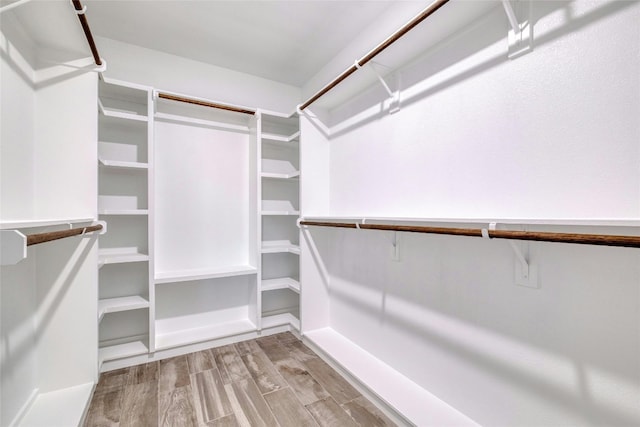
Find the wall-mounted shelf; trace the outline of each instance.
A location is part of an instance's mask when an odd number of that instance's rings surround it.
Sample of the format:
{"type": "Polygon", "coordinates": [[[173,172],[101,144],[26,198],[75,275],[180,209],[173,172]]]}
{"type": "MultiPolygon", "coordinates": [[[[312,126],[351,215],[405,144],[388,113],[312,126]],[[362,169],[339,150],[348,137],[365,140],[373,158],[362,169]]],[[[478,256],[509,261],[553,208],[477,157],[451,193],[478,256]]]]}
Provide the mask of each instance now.
{"type": "Polygon", "coordinates": [[[261,289],[263,292],[267,291],[271,291],[281,289],[289,289],[297,293],[300,293],[300,285],[299,281],[290,277],[284,277],[282,278],[278,278],[262,280],[261,285],[261,289]]]}
{"type": "Polygon", "coordinates": [[[99,363],[101,364],[106,361],[145,354],[150,351],[145,343],[146,340],[137,340],[130,342],[102,347],[99,350],[99,363]]]}
{"type": "Polygon", "coordinates": [[[29,219],[5,221],[0,222],[0,230],[15,229],[28,228],[45,227],[63,225],[68,225],[80,223],[86,223],[95,221],[95,218],[59,218],[55,219],[41,219],[27,220],[29,219]]]}
{"type": "Polygon", "coordinates": [[[98,318],[100,321],[105,314],[140,309],[144,309],[149,307],[149,301],[140,296],[129,296],[125,297],[102,299],[98,301],[98,318]]]}
{"type": "Polygon", "coordinates": [[[158,284],[200,280],[238,276],[257,274],[257,268],[249,265],[242,265],[240,266],[233,266],[221,268],[208,269],[190,270],[174,272],[157,272],[155,275],[155,283],[158,284]]]}
{"type": "Polygon", "coordinates": [[[148,215],[148,209],[102,209],[99,211],[99,215],[125,215],[129,216],[136,215],[148,215]]]}
{"type": "Polygon", "coordinates": [[[204,341],[213,340],[226,337],[255,331],[256,327],[250,320],[246,319],[232,321],[190,329],[185,329],[162,334],[162,333],[156,335],[156,350],[166,349],[195,343],[204,341]]]}
{"type": "Polygon", "coordinates": [[[114,160],[108,160],[99,158],[99,166],[110,168],[124,170],[148,170],[149,166],[148,163],[134,162],[114,160]]]}
{"type": "Polygon", "coordinates": [[[177,123],[184,123],[199,126],[209,127],[219,129],[223,129],[235,131],[248,132],[249,128],[248,126],[203,119],[166,113],[157,112],[154,116],[157,121],[161,121],[177,123]]]}
{"type": "Polygon", "coordinates": [[[100,113],[107,117],[129,120],[136,121],[147,122],[149,118],[145,115],[142,115],[135,111],[131,110],[127,110],[114,107],[106,106],[103,104],[103,100],[98,99],[98,104],[100,113]]]}
{"type": "Polygon", "coordinates": [[[143,262],[149,260],[149,255],[138,252],[135,248],[117,248],[113,249],[99,249],[98,263],[100,267],[106,264],[117,264],[135,262],[143,262]]]}
{"type": "Polygon", "coordinates": [[[265,172],[261,173],[261,177],[263,178],[274,179],[284,179],[284,180],[297,178],[301,175],[299,171],[294,171],[296,172],[288,173],[277,173],[265,172]]]}
{"type": "Polygon", "coordinates": [[[281,242],[262,242],[261,252],[262,254],[279,253],[290,253],[300,255],[300,247],[297,245],[281,242]]]}
{"type": "Polygon", "coordinates": [[[300,135],[300,131],[296,131],[296,132],[290,135],[283,135],[271,133],[262,133],[261,136],[263,140],[275,141],[282,142],[290,142],[294,141],[298,139],[300,135]]]}
{"type": "Polygon", "coordinates": [[[281,211],[271,210],[261,211],[261,215],[266,216],[298,216],[300,215],[300,211],[296,210],[292,211],[281,211]]]}

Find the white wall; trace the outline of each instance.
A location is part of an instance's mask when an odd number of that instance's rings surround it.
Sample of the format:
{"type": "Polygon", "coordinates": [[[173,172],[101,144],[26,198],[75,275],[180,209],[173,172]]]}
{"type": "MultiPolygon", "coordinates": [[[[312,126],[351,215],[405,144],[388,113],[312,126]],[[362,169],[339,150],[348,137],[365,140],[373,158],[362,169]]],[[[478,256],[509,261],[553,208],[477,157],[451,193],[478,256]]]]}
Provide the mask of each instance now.
{"type": "Polygon", "coordinates": [[[230,104],[270,110],[290,114],[300,101],[300,89],[292,86],[169,54],[97,36],[96,42],[108,65],[105,75],[112,78],[152,86],[157,89],[176,92],[230,104]]]}
{"type": "MultiPolygon", "coordinates": [[[[377,87],[331,112],[329,203],[302,194],[303,215],[489,218],[640,218],[640,28],[640,2],[535,2],[535,51],[514,61],[506,59],[506,18],[498,7],[476,24],[428,50],[427,55],[402,69],[402,110],[392,116],[381,110],[383,92],[377,87]]],[[[303,251],[303,310],[312,305],[308,295],[329,299],[329,325],[482,425],[634,425],[640,423],[640,298],[640,250],[545,243],[530,243],[530,262],[539,268],[539,290],[514,285],[514,254],[505,242],[470,238],[401,234],[401,261],[390,261],[392,235],[388,232],[313,229],[322,263],[312,259],[311,251],[303,251]],[[327,267],[328,288],[318,263],[327,267]]],[[[638,234],[637,228],[549,227],[553,231],[638,234]]],[[[324,146],[323,137],[308,131],[309,142],[302,152],[324,146]]],[[[302,166],[305,173],[321,169],[310,163],[302,166]]]]}

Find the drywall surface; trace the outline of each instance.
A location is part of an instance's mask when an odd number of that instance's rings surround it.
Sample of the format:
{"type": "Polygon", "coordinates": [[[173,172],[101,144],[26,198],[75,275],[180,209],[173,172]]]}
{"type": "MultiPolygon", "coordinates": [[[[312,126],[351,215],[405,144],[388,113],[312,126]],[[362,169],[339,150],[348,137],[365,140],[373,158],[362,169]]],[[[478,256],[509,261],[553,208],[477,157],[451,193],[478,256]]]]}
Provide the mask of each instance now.
{"type": "Polygon", "coordinates": [[[391,115],[382,110],[386,96],[379,87],[334,110],[331,149],[331,212],[338,215],[425,217],[481,217],[636,218],[640,216],[640,84],[640,31],[636,24],[640,16],[640,4],[633,2],[534,2],[534,52],[513,60],[506,59],[506,18],[499,7],[473,25],[427,52],[426,56],[401,70],[401,111],[391,115]]]}
{"type": "MultiPolygon", "coordinates": [[[[399,72],[403,86],[400,111],[390,116],[383,89],[376,88],[331,111],[329,147],[329,202],[302,194],[303,216],[316,214],[365,217],[544,218],[640,218],[640,27],[640,2],[533,2],[534,51],[513,61],[506,58],[508,21],[499,7],[451,37],[399,72]]],[[[315,326],[329,326],[482,425],[583,425],[588,426],[637,425],[640,415],[640,251],[632,249],[541,243],[525,245],[531,265],[538,269],[538,289],[515,285],[516,256],[506,241],[399,233],[400,261],[391,260],[392,232],[332,229],[322,233],[319,242],[305,240],[302,257],[303,294],[319,296],[324,320],[315,326]]],[[[638,234],[637,228],[546,226],[549,231],[638,234]]],[[[324,147],[324,137],[308,131],[313,148],[324,147]]],[[[315,170],[312,160],[302,170],[315,170]]],[[[311,300],[303,298],[304,311],[311,300]]]]}
{"type": "Polygon", "coordinates": [[[224,103],[264,109],[290,114],[300,101],[300,90],[292,86],[215,66],[105,38],[96,38],[102,56],[107,60],[108,68],[104,75],[108,77],[151,86],[161,90],[171,91],[224,103]]]}

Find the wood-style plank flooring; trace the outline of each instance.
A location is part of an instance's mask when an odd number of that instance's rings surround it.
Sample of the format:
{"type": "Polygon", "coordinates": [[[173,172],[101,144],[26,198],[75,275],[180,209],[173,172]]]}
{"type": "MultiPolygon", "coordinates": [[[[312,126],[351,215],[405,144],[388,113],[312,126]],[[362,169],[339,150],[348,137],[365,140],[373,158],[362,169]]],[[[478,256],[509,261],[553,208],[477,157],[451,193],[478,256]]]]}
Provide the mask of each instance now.
{"type": "Polygon", "coordinates": [[[323,426],[393,426],[392,422],[338,374],[291,333],[274,335],[101,374],[87,416],[85,427],[172,426],[176,427],[277,426],[288,427],[323,426]]]}

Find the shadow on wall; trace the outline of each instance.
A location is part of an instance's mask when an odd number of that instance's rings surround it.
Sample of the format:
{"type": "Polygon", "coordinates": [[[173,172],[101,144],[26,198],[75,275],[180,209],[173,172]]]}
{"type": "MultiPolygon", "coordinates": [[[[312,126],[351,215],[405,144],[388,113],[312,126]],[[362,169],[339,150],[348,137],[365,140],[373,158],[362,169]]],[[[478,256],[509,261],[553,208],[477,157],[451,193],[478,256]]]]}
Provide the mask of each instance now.
{"type": "MultiPolygon", "coordinates": [[[[405,92],[410,88],[412,93],[407,97],[403,92],[400,96],[400,107],[403,108],[426,98],[509,61],[506,50],[507,43],[508,23],[501,6],[478,20],[474,24],[442,41],[415,60],[395,71],[405,92]],[[487,58],[480,62],[452,74],[443,80],[437,80],[436,74],[454,68],[475,54],[500,41],[504,41],[504,51],[498,55],[487,58]]],[[[538,47],[584,28],[596,22],[634,5],[633,1],[613,1],[605,4],[592,11],[577,17],[572,14],[573,1],[534,1],[532,8],[532,20],[534,24],[533,51],[538,47]],[[563,11],[565,24],[558,28],[540,35],[536,34],[535,22],[557,11],[563,11]]],[[[337,137],[388,115],[387,101],[388,95],[378,82],[365,92],[340,106],[330,110],[332,131],[331,136],[337,137]]],[[[401,49],[404,43],[415,43],[410,33],[388,49],[401,49]]],[[[379,59],[384,62],[384,52],[379,59]]],[[[429,25],[427,20],[421,25],[429,25]]],[[[432,19],[438,19],[436,14],[432,19]]],[[[360,73],[366,74],[364,69],[360,73]]]]}
{"type": "MultiPolygon", "coordinates": [[[[392,359],[405,361],[395,367],[438,396],[473,418],[473,414],[456,405],[461,394],[481,407],[490,396],[477,396],[476,383],[461,388],[460,378],[444,378],[451,369],[459,370],[454,376],[470,370],[491,376],[500,389],[517,390],[506,404],[518,405],[520,400],[531,398],[581,421],[582,425],[639,425],[640,413],[634,403],[640,395],[637,340],[638,304],[632,297],[638,295],[640,279],[640,254],[634,249],[592,247],[561,244],[532,244],[531,255],[541,268],[541,289],[517,287],[513,282],[513,257],[506,242],[460,237],[414,235],[401,233],[401,262],[390,260],[391,233],[373,231],[325,230],[332,242],[328,250],[314,255],[326,266],[331,298],[332,326],[349,335],[363,327],[376,331],[376,342],[386,341],[384,346],[395,354],[392,359]],[[441,356],[448,366],[432,368],[429,364],[441,356]],[[397,349],[406,338],[409,347],[399,356],[397,349]],[[423,364],[422,370],[411,363],[423,364]],[[419,354],[409,354],[416,348],[419,354]]],[[[379,345],[357,336],[356,343],[365,348],[379,345]]],[[[385,360],[390,354],[377,354],[379,358],[385,360]]]]}

